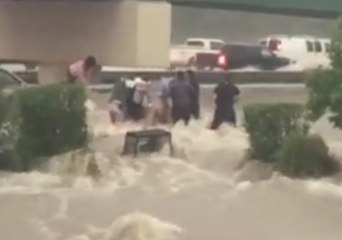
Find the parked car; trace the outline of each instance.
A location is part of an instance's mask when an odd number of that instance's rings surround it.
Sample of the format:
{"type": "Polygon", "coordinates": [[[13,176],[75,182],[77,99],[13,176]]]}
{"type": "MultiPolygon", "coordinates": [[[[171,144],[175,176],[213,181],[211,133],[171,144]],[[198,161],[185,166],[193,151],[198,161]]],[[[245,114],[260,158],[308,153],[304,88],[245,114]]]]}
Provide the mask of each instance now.
{"type": "Polygon", "coordinates": [[[218,67],[224,71],[231,70],[243,68],[251,66],[257,68],[261,70],[274,70],[280,67],[288,65],[290,61],[286,58],[278,57],[270,51],[267,47],[259,45],[245,44],[235,43],[237,44],[227,44],[221,49],[220,53],[216,54],[202,53],[198,53],[196,57],[196,67],[199,69],[203,69],[207,68],[214,69],[218,67]]]}

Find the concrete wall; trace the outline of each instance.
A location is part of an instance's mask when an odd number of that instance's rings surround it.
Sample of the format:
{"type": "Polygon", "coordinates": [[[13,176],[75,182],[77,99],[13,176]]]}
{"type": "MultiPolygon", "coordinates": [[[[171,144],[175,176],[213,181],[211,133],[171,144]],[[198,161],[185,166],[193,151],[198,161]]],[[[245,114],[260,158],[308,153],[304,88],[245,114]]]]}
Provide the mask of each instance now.
{"type": "Polygon", "coordinates": [[[135,0],[102,2],[56,1],[6,1],[0,1],[0,54],[1,58],[61,63],[72,61],[83,57],[89,54],[95,55],[102,64],[122,66],[168,66],[168,47],[170,43],[170,7],[167,3],[143,2],[135,0]]]}
{"type": "Polygon", "coordinates": [[[155,59],[159,59],[159,64],[156,65],[165,66],[169,66],[169,52],[171,40],[171,8],[170,4],[161,2],[149,2],[145,1],[140,3],[138,14],[137,46],[137,65],[156,66],[155,59]]]}

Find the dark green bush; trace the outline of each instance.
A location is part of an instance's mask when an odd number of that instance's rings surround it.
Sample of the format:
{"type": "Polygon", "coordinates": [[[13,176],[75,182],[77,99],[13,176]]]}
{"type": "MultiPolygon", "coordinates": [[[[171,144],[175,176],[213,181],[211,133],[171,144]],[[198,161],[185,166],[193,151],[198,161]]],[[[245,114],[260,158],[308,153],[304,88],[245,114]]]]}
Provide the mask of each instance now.
{"type": "Polygon", "coordinates": [[[245,127],[250,137],[251,151],[252,157],[262,161],[273,163],[277,160],[277,154],[281,147],[285,138],[294,133],[305,133],[309,130],[303,115],[304,111],[303,106],[296,104],[288,104],[282,103],[280,104],[255,104],[244,107],[245,127]]]}
{"type": "MultiPolygon", "coordinates": [[[[46,86],[28,88],[20,90],[5,98],[6,106],[3,107],[5,114],[0,119],[2,121],[1,126],[5,134],[0,135],[2,151],[0,151],[0,169],[9,170],[23,171],[31,169],[37,166],[44,157],[48,157],[75,149],[84,147],[87,143],[86,110],[84,106],[85,98],[85,92],[83,87],[69,84],[58,84],[46,86]]],[[[0,111],[2,111],[2,106],[0,103],[0,111]]]]}
{"type": "Polygon", "coordinates": [[[86,98],[84,88],[76,85],[62,84],[45,86],[26,89],[18,92],[20,101],[19,108],[20,116],[19,137],[15,147],[20,159],[22,159],[24,164],[23,168],[26,169],[34,165],[34,161],[42,157],[47,157],[62,153],[67,151],[85,146],[87,141],[86,111],[84,104],[86,98]]]}
{"type": "Polygon", "coordinates": [[[1,87],[0,90],[0,126],[1,126],[5,118],[6,114],[6,104],[5,100],[6,100],[4,96],[1,91],[1,87]]]}
{"type": "Polygon", "coordinates": [[[330,116],[329,120],[332,122],[335,127],[342,128],[342,70],[326,70],[325,71],[321,71],[316,74],[308,81],[307,86],[309,94],[309,100],[307,105],[309,114],[311,120],[317,120],[325,114],[328,113],[330,116]]]}
{"type": "Polygon", "coordinates": [[[11,170],[18,169],[20,165],[16,156],[15,143],[15,139],[16,141],[18,135],[17,133],[18,119],[17,108],[14,107],[18,102],[16,96],[12,95],[4,94],[0,89],[0,169],[7,170],[11,170]]]}
{"type": "Polygon", "coordinates": [[[300,135],[292,135],[286,139],[279,153],[278,160],[276,164],[276,169],[285,175],[292,177],[297,177],[301,178],[306,177],[320,177],[332,174],[339,170],[339,165],[333,159],[329,154],[329,150],[323,139],[321,137],[314,135],[310,136],[300,135]]]}

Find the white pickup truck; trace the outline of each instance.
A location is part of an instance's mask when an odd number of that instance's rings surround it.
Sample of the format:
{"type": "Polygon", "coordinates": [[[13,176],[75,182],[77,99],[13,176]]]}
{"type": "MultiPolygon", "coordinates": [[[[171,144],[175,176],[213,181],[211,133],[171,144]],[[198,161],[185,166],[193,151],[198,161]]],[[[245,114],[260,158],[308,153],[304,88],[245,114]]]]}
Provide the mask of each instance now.
{"type": "Polygon", "coordinates": [[[193,66],[196,61],[196,55],[199,53],[219,53],[222,47],[226,44],[223,40],[219,39],[199,38],[188,38],[183,45],[173,46],[170,50],[170,59],[171,67],[178,67],[193,66]]]}

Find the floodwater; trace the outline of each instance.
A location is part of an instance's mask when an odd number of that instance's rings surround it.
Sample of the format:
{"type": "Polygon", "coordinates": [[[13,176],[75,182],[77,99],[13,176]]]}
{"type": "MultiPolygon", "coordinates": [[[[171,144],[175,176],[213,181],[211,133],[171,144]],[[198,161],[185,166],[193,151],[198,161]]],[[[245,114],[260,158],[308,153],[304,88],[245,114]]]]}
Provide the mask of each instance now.
{"type": "MultiPolygon", "coordinates": [[[[91,98],[98,104],[89,110],[89,127],[95,136],[91,148],[94,154],[86,153],[67,154],[63,156],[56,156],[49,165],[38,171],[22,174],[2,173],[0,180],[0,239],[15,240],[187,240],[340,240],[342,236],[342,184],[339,176],[330,179],[312,180],[293,180],[272,172],[269,167],[259,163],[244,161],[244,152],[248,147],[248,138],[242,128],[235,129],[225,126],[216,133],[206,129],[212,108],[210,96],[211,89],[205,88],[202,93],[205,118],[202,122],[194,122],[187,128],[179,124],[171,130],[179,157],[171,158],[164,154],[138,159],[121,158],[119,154],[122,147],[124,132],[130,129],[138,129],[140,126],[126,125],[115,128],[110,125],[105,107],[105,95],[95,95],[91,98]],[[86,166],[92,157],[99,165],[100,174],[93,178],[86,176],[86,166]]],[[[243,87],[239,108],[245,104],[259,102],[304,102],[306,97],[305,89],[301,86],[259,86],[243,87]]],[[[342,133],[330,128],[326,121],[322,120],[315,126],[314,131],[322,133],[334,153],[342,155],[339,151],[342,133]]]]}

